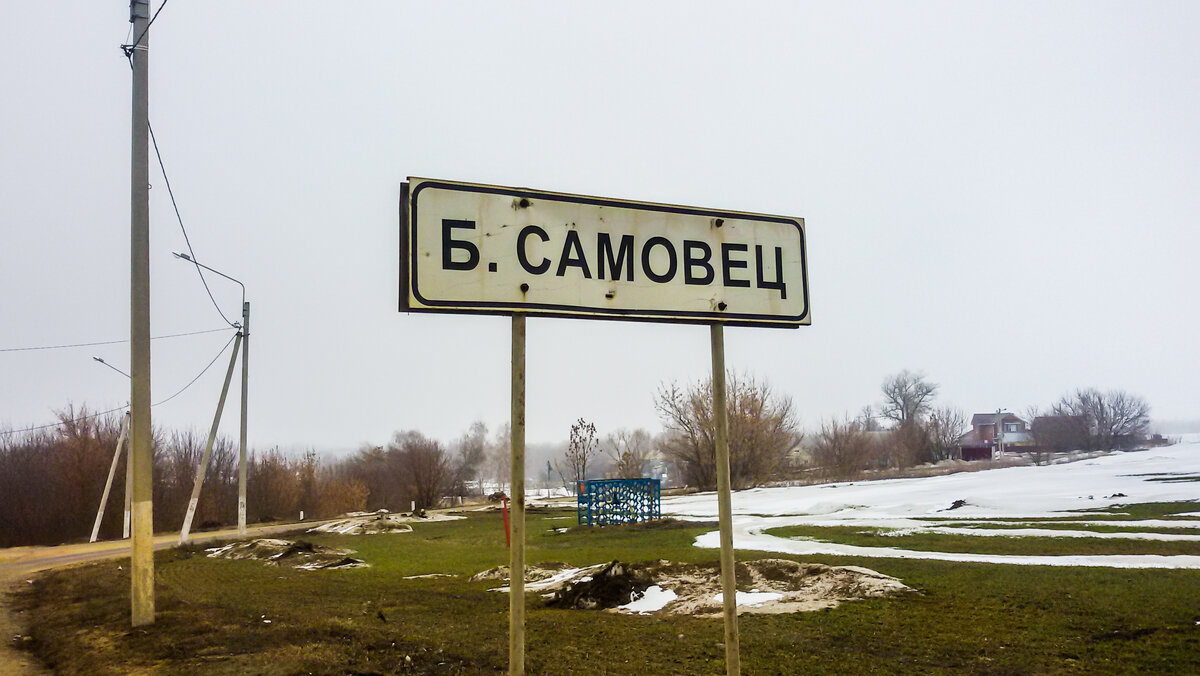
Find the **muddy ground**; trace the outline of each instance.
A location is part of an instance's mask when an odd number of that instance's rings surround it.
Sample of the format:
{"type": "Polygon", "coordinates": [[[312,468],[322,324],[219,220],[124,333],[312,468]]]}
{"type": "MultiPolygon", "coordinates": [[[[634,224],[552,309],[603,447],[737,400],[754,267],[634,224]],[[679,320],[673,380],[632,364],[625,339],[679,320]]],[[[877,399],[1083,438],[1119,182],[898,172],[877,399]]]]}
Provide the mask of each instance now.
{"type": "MultiPolygon", "coordinates": [[[[540,593],[549,606],[609,610],[617,612],[660,612],[679,615],[714,616],[723,612],[719,564],[685,564],[662,560],[647,564],[625,564],[618,561],[575,569],[562,562],[530,566],[526,572],[526,591],[540,593]],[[657,608],[647,609],[634,603],[646,595],[649,590],[664,602],[657,608]]],[[[781,559],[762,559],[737,563],[738,613],[769,614],[812,611],[835,607],[843,602],[915,592],[897,579],[866,568],[805,563],[781,559]]],[[[501,566],[478,573],[471,579],[508,581],[508,568],[501,566]]],[[[508,586],[495,588],[507,592],[508,586]]]]}

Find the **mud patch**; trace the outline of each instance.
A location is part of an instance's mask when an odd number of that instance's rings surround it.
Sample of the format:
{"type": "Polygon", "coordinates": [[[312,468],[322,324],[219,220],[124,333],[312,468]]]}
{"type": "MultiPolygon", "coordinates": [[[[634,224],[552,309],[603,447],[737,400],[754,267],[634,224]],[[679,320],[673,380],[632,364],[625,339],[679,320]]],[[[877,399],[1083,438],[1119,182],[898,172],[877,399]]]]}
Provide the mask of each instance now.
{"type": "Polygon", "coordinates": [[[237,542],[206,550],[208,558],[218,558],[236,560],[252,560],[263,561],[265,565],[285,566],[305,570],[320,570],[368,567],[364,561],[349,556],[354,550],[337,549],[302,541],[294,541],[275,539],[257,539],[248,541],[237,542]]]}
{"type": "MultiPolygon", "coordinates": [[[[606,610],[629,613],[657,612],[701,616],[719,616],[723,609],[719,564],[685,564],[662,561],[646,564],[628,564],[615,561],[582,568],[559,567],[551,570],[544,566],[531,568],[526,579],[526,590],[541,593],[550,607],[606,610]],[[648,596],[655,602],[643,602],[648,596]]],[[[899,595],[914,592],[898,579],[861,567],[801,563],[782,559],[763,559],[738,563],[736,569],[738,613],[792,613],[832,608],[846,601],[899,595]]],[[[507,580],[507,568],[500,567],[475,575],[474,580],[507,580]]],[[[493,590],[508,592],[507,585],[493,590]]]]}
{"type": "Polygon", "coordinates": [[[654,586],[654,581],[645,570],[614,561],[597,570],[591,571],[586,575],[574,577],[567,584],[550,593],[547,605],[551,607],[587,609],[608,609],[628,604],[641,598],[649,587],[654,586]]]}

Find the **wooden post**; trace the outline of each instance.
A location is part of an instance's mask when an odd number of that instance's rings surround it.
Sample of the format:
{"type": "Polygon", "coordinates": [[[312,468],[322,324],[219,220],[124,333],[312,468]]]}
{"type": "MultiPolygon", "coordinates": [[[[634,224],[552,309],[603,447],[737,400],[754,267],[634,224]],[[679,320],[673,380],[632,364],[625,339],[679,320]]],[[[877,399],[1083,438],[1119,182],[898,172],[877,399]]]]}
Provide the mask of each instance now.
{"type": "Polygon", "coordinates": [[[510,598],[509,676],[519,676],[524,674],[524,627],[525,605],[524,589],[525,527],[525,392],[526,319],[523,313],[513,313],[512,318],[512,346],[510,470],[511,497],[510,598]]]}
{"type": "Polygon", "coordinates": [[[731,494],[728,433],[728,416],[726,402],[726,373],[724,355],[723,324],[715,323],[710,326],[711,335],[713,415],[715,426],[715,446],[720,535],[720,554],[726,660],[726,671],[729,676],[740,675],[740,651],[737,620],[736,579],[731,516],[731,494]]]}

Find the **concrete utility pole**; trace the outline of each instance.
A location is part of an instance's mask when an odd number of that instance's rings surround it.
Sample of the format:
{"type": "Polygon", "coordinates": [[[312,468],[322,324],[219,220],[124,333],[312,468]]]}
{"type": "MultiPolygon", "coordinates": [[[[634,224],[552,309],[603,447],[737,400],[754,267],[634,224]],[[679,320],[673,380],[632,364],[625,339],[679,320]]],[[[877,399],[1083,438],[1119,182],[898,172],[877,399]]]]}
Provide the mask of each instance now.
{"type": "Polygon", "coordinates": [[[200,262],[189,255],[175,252],[174,256],[195,266],[201,268],[239,285],[242,291],[242,310],[243,320],[238,332],[242,345],[241,415],[240,428],[239,457],[238,471],[239,475],[238,512],[238,533],[244,535],[246,531],[246,493],[247,471],[247,443],[248,369],[248,346],[250,313],[250,304],[246,299],[245,285],[239,280],[200,262]]]}
{"type": "Polygon", "coordinates": [[[129,415],[128,410],[122,417],[119,435],[114,454],[101,499],[89,542],[97,542],[99,531],[115,475],[116,469],[124,447],[129,425],[129,415]]]}
{"type": "Polygon", "coordinates": [[[729,454],[726,374],[724,354],[723,324],[713,322],[710,326],[712,365],[713,418],[715,425],[715,447],[720,540],[720,555],[724,624],[724,639],[726,658],[726,672],[728,676],[737,676],[740,672],[740,645],[737,613],[735,560],[731,519],[731,488],[729,454]]]}
{"type": "Polygon", "coordinates": [[[241,395],[240,431],[238,479],[239,483],[238,502],[238,534],[243,536],[246,532],[247,482],[247,433],[248,367],[250,324],[250,305],[249,301],[243,301],[242,341],[242,370],[241,395]]]}
{"type": "Polygon", "coordinates": [[[151,389],[149,231],[148,80],[148,52],[150,13],[149,0],[131,0],[130,15],[135,40],[130,52],[132,72],[131,177],[131,400],[130,461],[132,472],[131,623],[134,627],[152,624],[155,618],[153,540],[151,389]]]}
{"type": "Polygon", "coordinates": [[[235,336],[232,354],[210,431],[194,483],[193,489],[186,512],[180,535],[180,544],[186,544],[197,506],[212,450],[217,435],[225,401],[238,355],[242,336],[240,332],[235,336]]]}

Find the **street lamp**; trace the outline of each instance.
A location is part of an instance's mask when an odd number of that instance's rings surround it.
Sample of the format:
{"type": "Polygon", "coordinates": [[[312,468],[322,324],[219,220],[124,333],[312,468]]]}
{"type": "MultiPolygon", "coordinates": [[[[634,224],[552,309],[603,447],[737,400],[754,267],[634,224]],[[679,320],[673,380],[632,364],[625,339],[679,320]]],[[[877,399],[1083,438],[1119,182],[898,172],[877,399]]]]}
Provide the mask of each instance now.
{"type": "Polygon", "coordinates": [[[98,356],[92,356],[93,360],[108,367],[109,368],[119,373],[127,378],[131,378],[130,374],[127,373],[107,362],[102,358],[98,356]]]}
{"type": "Polygon", "coordinates": [[[172,255],[177,258],[191,263],[197,266],[235,283],[239,285],[242,291],[243,317],[247,314],[245,296],[246,298],[246,292],[244,284],[240,281],[215,269],[201,263],[194,259],[189,255],[184,253],[172,252],[172,255]]]}
{"type": "Polygon", "coordinates": [[[249,331],[250,319],[250,304],[246,299],[245,285],[240,281],[232,277],[199,262],[187,254],[172,252],[175,257],[193,264],[239,285],[242,292],[242,323],[237,327],[241,336],[242,353],[241,409],[239,459],[238,533],[243,536],[246,531],[246,509],[247,463],[247,418],[249,331]]]}

